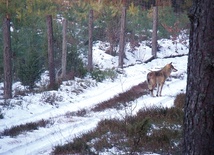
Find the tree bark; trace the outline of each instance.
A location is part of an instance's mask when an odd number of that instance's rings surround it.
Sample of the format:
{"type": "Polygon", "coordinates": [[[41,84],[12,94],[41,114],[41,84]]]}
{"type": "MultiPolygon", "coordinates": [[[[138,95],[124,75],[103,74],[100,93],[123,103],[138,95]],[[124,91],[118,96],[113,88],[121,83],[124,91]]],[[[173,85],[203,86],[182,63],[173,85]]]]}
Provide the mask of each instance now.
{"type": "Polygon", "coordinates": [[[65,19],[64,18],[62,23],[63,25],[62,35],[63,34],[62,49],[62,73],[61,77],[64,81],[66,77],[66,73],[67,59],[67,20],[65,19]]]}
{"type": "Polygon", "coordinates": [[[190,11],[189,16],[191,22],[190,37],[190,45],[188,63],[188,71],[186,101],[184,108],[185,113],[184,120],[184,155],[208,155],[214,154],[214,87],[214,52],[213,48],[214,42],[214,0],[206,0],[202,1],[198,0],[195,0],[193,6],[190,11]]]}
{"type": "Polygon", "coordinates": [[[11,38],[10,25],[10,20],[9,18],[5,18],[3,24],[3,40],[4,56],[4,98],[7,99],[12,98],[12,61],[11,44],[11,38]]]}
{"type": "Polygon", "coordinates": [[[50,82],[50,86],[49,84],[50,89],[54,89],[55,87],[55,72],[54,57],[53,42],[53,30],[52,21],[52,17],[51,15],[47,15],[46,20],[47,24],[47,28],[48,42],[48,54],[49,72],[50,82]]]}
{"type": "Polygon", "coordinates": [[[93,10],[90,10],[89,15],[89,26],[88,30],[89,32],[89,44],[88,59],[88,70],[90,73],[93,69],[93,63],[92,59],[93,59],[92,55],[93,55],[92,51],[93,43],[93,10]]]}
{"type": "Polygon", "coordinates": [[[153,7],[153,24],[152,39],[152,55],[155,59],[157,56],[157,34],[158,20],[158,6],[157,5],[153,7]]]}
{"type": "Polygon", "coordinates": [[[122,68],[123,68],[123,63],[124,63],[123,59],[125,58],[125,54],[124,50],[125,46],[125,32],[126,16],[126,9],[124,6],[122,9],[121,24],[120,35],[119,50],[119,67],[122,68]]]}

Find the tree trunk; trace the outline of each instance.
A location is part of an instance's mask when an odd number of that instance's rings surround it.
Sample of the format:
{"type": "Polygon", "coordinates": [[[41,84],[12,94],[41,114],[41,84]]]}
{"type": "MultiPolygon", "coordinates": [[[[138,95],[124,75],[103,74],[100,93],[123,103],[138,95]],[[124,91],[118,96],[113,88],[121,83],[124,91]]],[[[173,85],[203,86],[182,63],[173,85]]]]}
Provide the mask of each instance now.
{"type": "Polygon", "coordinates": [[[155,59],[157,56],[157,34],[158,20],[158,6],[154,6],[153,9],[153,25],[152,40],[152,55],[155,59]]]}
{"type": "Polygon", "coordinates": [[[62,47],[62,73],[61,77],[64,81],[66,77],[66,73],[67,59],[67,20],[65,19],[63,19],[63,23],[61,24],[63,24],[63,28],[62,32],[63,36],[62,47]]]}
{"type": "Polygon", "coordinates": [[[93,70],[93,63],[92,59],[93,59],[92,55],[93,55],[92,51],[93,43],[93,10],[90,10],[89,15],[89,29],[88,27],[89,35],[89,44],[88,59],[88,70],[89,72],[93,70]]]}
{"type": "Polygon", "coordinates": [[[50,89],[54,89],[55,87],[55,72],[54,57],[53,42],[53,30],[52,21],[52,17],[53,16],[49,15],[46,17],[47,27],[48,43],[48,54],[49,72],[50,82],[50,86],[49,84],[50,89]]]}
{"type": "Polygon", "coordinates": [[[126,16],[126,9],[124,6],[122,10],[121,23],[120,35],[119,50],[119,67],[122,68],[123,68],[123,62],[124,64],[123,59],[125,58],[125,54],[124,50],[125,46],[125,32],[126,16]]]}
{"type": "Polygon", "coordinates": [[[184,122],[184,155],[209,155],[214,154],[214,87],[214,52],[213,48],[214,42],[214,0],[205,0],[203,1],[195,0],[192,8],[189,14],[189,17],[191,22],[190,37],[190,46],[188,62],[188,72],[187,85],[186,102],[184,108],[185,113],[184,122]]]}
{"type": "Polygon", "coordinates": [[[4,98],[7,99],[12,98],[12,60],[11,47],[11,43],[10,24],[10,20],[9,18],[5,18],[3,24],[3,40],[4,56],[4,98]]]}

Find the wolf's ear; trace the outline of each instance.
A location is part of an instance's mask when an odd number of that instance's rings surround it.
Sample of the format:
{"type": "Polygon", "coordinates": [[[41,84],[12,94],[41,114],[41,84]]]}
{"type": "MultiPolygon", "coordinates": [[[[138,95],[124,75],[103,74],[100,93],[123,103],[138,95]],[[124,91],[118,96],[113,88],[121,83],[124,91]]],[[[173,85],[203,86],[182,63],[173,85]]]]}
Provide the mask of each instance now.
{"type": "Polygon", "coordinates": [[[168,64],[172,65],[172,61],[171,63],[168,64]]]}

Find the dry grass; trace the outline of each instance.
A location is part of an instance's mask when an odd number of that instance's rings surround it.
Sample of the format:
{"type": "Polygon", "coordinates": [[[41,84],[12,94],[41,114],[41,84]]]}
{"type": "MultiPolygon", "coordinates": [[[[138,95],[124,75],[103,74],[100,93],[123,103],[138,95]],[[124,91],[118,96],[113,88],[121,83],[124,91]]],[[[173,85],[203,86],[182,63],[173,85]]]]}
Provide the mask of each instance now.
{"type": "Polygon", "coordinates": [[[183,114],[183,110],[180,105],[184,104],[185,95],[177,95],[175,102],[175,106],[171,108],[162,108],[156,107],[144,109],[140,110],[135,116],[129,116],[122,120],[116,119],[106,120],[106,119],[99,122],[95,130],[76,138],[71,142],[65,145],[61,146],[56,146],[54,149],[53,154],[98,154],[102,152],[111,152],[111,149],[117,150],[124,154],[142,154],[146,152],[153,152],[161,154],[182,154],[182,136],[183,114]]]}
{"type": "Polygon", "coordinates": [[[185,98],[186,98],[186,94],[182,93],[180,94],[178,94],[174,102],[174,105],[179,108],[184,108],[185,98]]]}
{"type": "Polygon", "coordinates": [[[37,122],[32,122],[24,124],[18,125],[19,126],[14,126],[8,129],[6,129],[2,132],[0,133],[0,137],[2,136],[6,136],[15,137],[25,132],[36,130],[38,130],[39,127],[45,127],[50,124],[51,124],[51,121],[49,120],[42,120],[44,119],[41,120],[37,122]]]}
{"type": "Polygon", "coordinates": [[[88,111],[87,110],[83,108],[83,109],[76,111],[72,112],[68,112],[64,115],[68,118],[74,116],[83,117],[87,115],[88,111]]]}
{"type": "Polygon", "coordinates": [[[125,103],[132,101],[133,101],[138,98],[148,93],[146,90],[147,89],[147,85],[146,82],[145,82],[138,84],[139,85],[133,87],[129,90],[125,92],[119,94],[108,100],[96,105],[96,106],[91,110],[95,112],[102,111],[109,108],[121,109],[121,106],[125,103]]]}
{"type": "MultiPolygon", "coordinates": [[[[102,102],[98,104],[93,108],[90,110],[96,112],[103,111],[109,108],[122,109],[125,104],[131,102],[129,101],[133,101],[138,98],[148,93],[146,90],[147,89],[147,85],[146,82],[142,82],[144,83],[141,83],[136,86],[134,86],[129,90],[125,92],[118,94],[120,95],[115,96],[112,98],[108,100],[102,102]]],[[[85,109],[82,109],[76,112],[70,112],[65,115],[73,116],[77,116],[84,117],[89,111],[85,109]]]]}

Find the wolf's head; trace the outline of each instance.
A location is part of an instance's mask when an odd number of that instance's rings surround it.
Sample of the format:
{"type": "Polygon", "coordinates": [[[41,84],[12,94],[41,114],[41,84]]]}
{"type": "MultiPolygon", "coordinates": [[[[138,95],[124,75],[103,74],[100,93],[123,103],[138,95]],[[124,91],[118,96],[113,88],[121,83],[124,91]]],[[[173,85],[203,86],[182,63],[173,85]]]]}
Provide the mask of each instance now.
{"type": "Polygon", "coordinates": [[[167,66],[171,71],[172,72],[176,72],[178,70],[172,65],[172,61],[171,63],[167,64],[167,66]]]}

